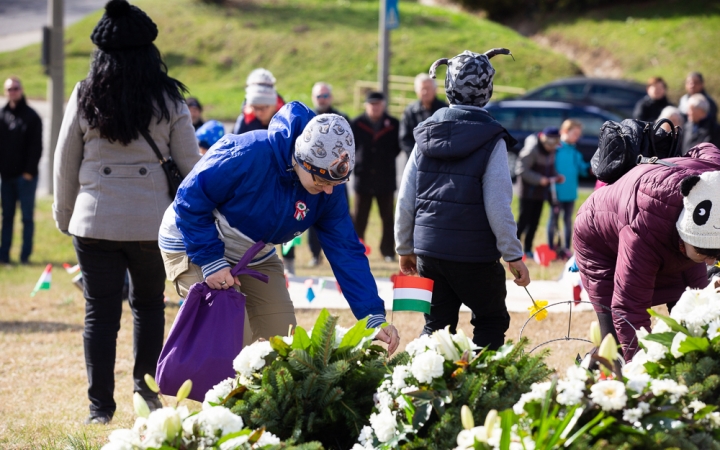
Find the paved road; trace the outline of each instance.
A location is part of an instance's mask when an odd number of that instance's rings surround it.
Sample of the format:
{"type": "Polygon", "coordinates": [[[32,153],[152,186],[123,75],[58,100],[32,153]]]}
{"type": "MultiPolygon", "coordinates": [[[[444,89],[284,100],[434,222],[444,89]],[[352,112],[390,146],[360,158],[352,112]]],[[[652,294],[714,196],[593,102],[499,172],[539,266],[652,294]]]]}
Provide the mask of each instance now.
{"type": "MultiPolygon", "coordinates": [[[[0,0],[0,52],[14,50],[36,42],[40,42],[42,37],[42,27],[48,23],[47,10],[48,0],[0,0]]],[[[65,15],[64,16],[65,26],[72,24],[92,12],[102,8],[107,0],[64,0],[65,15]]]]}

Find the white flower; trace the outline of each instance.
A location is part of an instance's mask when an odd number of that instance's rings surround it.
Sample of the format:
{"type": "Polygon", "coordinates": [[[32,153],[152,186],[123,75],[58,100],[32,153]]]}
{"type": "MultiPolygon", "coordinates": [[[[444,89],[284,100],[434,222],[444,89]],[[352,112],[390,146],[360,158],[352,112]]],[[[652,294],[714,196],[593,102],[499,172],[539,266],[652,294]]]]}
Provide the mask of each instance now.
{"type": "Polygon", "coordinates": [[[334,348],[338,348],[342,340],[349,329],[336,325],[334,335],[334,348]]]}
{"type": "Polygon", "coordinates": [[[244,348],[233,362],[233,368],[242,375],[247,378],[251,378],[253,373],[259,370],[265,366],[265,357],[273,351],[269,341],[258,341],[244,348]]]}
{"type": "Polygon", "coordinates": [[[369,426],[364,426],[361,431],[358,440],[362,446],[366,445],[366,443],[371,442],[372,442],[373,438],[372,433],[373,435],[373,429],[369,426]]]}
{"type": "Polygon", "coordinates": [[[603,380],[591,386],[591,392],[589,396],[591,400],[605,411],[619,410],[625,407],[627,400],[625,385],[621,381],[615,380],[603,380]]]}
{"type": "Polygon", "coordinates": [[[673,339],[671,346],[671,354],[676,358],[681,358],[684,354],[678,349],[682,343],[687,337],[684,333],[678,332],[673,339]]]}
{"type": "Polygon", "coordinates": [[[111,432],[108,439],[109,442],[102,447],[102,450],[134,450],[142,445],[140,435],[137,431],[128,429],[118,429],[111,432]]]}
{"type": "Polygon", "coordinates": [[[211,402],[217,404],[225,400],[226,397],[235,389],[236,385],[236,380],[233,378],[228,378],[213,386],[205,395],[202,407],[205,409],[212,407],[211,402]]]}
{"type": "Polygon", "coordinates": [[[623,420],[624,420],[632,424],[634,424],[640,420],[644,414],[641,408],[632,408],[624,410],[623,415],[623,420]]]}
{"type": "Polygon", "coordinates": [[[643,393],[648,384],[651,380],[650,374],[645,373],[640,374],[634,374],[630,377],[628,377],[627,386],[630,389],[638,393],[643,393]]]}
{"type": "Polygon", "coordinates": [[[648,356],[647,352],[643,349],[639,349],[631,361],[625,364],[622,368],[622,375],[628,378],[633,378],[646,373],[646,369],[644,365],[648,360],[648,356]]]}
{"type": "Polygon", "coordinates": [[[289,335],[291,336],[283,336],[282,339],[284,343],[291,346],[293,343],[294,339],[294,335],[289,335]]]}
{"type": "Polygon", "coordinates": [[[412,357],[416,356],[425,352],[428,350],[436,350],[438,346],[437,342],[431,336],[427,335],[421,335],[421,336],[412,341],[406,345],[405,350],[408,354],[412,357]]]}
{"type": "Polygon", "coordinates": [[[697,400],[693,400],[687,405],[692,409],[696,412],[696,413],[706,407],[706,405],[704,402],[697,400]]]}
{"type": "Polygon", "coordinates": [[[558,390],[557,399],[558,403],[568,406],[578,404],[584,396],[585,382],[577,379],[566,379],[564,380],[559,380],[557,386],[558,390]]]}
{"type": "Polygon", "coordinates": [[[714,290],[705,288],[704,290],[686,290],[678,301],[671,313],[671,317],[684,324],[692,336],[702,336],[704,333],[704,326],[716,319],[720,318],[720,298],[714,290]]]}
{"type": "Polygon", "coordinates": [[[496,353],[490,359],[493,361],[495,361],[503,359],[513,351],[514,345],[512,344],[506,344],[502,346],[496,351],[496,353]]]}
{"type": "Polygon", "coordinates": [[[536,383],[531,384],[531,391],[526,393],[522,394],[518,401],[513,407],[514,412],[518,415],[522,415],[525,414],[524,408],[525,404],[530,402],[535,401],[543,400],[547,394],[547,392],[551,386],[551,382],[536,383]]]}
{"type": "Polygon", "coordinates": [[[390,409],[394,402],[394,400],[390,393],[384,391],[380,391],[374,394],[374,399],[377,409],[380,410],[387,408],[390,409]]]}
{"type": "Polygon", "coordinates": [[[203,410],[196,415],[191,417],[183,423],[183,427],[186,432],[193,429],[193,425],[198,425],[204,436],[210,436],[218,438],[228,434],[240,431],[243,427],[243,421],[241,417],[232,413],[228,408],[218,406],[203,410]]]}
{"type": "Polygon", "coordinates": [[[709,339],[712,340],[719,335],[720,335],[720,319],[715,319],[708,324],[707,333],[709,339]]]}
{"type": "Polygon", "coordinates": [[[433,379],[443,375],[443,368],[444,358],[434,351],[427,351],[415,357],[411,366],[411,374],[421,383],[431,383],[433,379]]]}
{"type": "MultiPolygon", "coordinates": [[[[655,324],[655,325],[652,329],[653,333],[661,333],[668,332],[672,331],[672,330],[668,324],[664,321],[658,319],[655,324]]],[[[644,330],[646,334],[647,333],[647,329],[646,331],[644,327],[641,327],[641,330],[644,330]]]]}
{"type": "MultiPolygon", "coordinates": [[[[234,450],[238,448],[242,448],[243,444],[247,443],[249,439],[250,435],[249,434],[234,438],[224,442],[220,446],[220,450],[234,450]]],[[[212,443],[208,443],[208,445],[212,445],[212,443]]]]}
{"type": "Polygon", "coordinates": [[[472,340],[466,336],[463,330],[458,328],[456,334],[451,336],[453,340],[460,349],[461,352],[469,351],[471,353],[480,348],[474,344],[472,340]]]}
{"type": "Polygon", "coordinates": [[[384,409],[377,413],[371,414],[369,421],[379,441],[383,443],[390,441],[395,435],[397,425],[396,414],[388,409],[384,409]]]}
{"type": "Polygon", "coordinates": [[[712,427],[716,428],[720,427],[720,412],[715,411],[707,415],[706,418],[712,426],[712,427]]]}
{"type": "Polygon", "coordinates": [[[566,376],[568,380],[575,380],[583,382],[587,381],[588,375],[587,370],[579,366],[575,365],[570,365],[566,371],[566,376]]]}
{"type": "Polygon", "coordinates": [[[438,349],[447,361],[456,361],[460,360],[461,356],[458,351],[449,330],[449,325],[444,328],[444,329],[435,331],[432,336],[438,344],[438,349]]]}
{"type": "Polygon", "coordinates": [[[665,379],[661,380],[653,379],[650,383],[651,390],[654,396],[658,396],[664,394],[669,394],[671,403],[676,403],[683,395],[687,394],[688,390],[687,386],[679,384],[673,380],[665,379]]]}
{"type": "Polygon", "coordinates": [[[410,367],[406,365],[398,365],[393,369],[392,378],[392,384],[390,390],[396,393],[407,386],[406,382],[406,378],[411,375],[410,367]]]}
{"type": "Polygon", "coordinates": [[[279,438],[275,435],[269,432],[265,431],[261,436],[259,440],[256,442],[255,447],[260,448],[269,445],[277,445],[281,442],[279,438]]]}
{"type": "MultiPolygon", "coordinates": [[[[651,341],[644,339],[649,333],[643,326],[641,329],[636,332],[639,341],[642,343],[645,348],[646,361],[656,362],[664,358],[669,349],[665,346],[657,342],[651,341]]],[[[660,333],[672,330],[662,321],[658,321],[658,322],[653,330],[654,333],[660,333]],[[662,324],[667,328],[667,330],[663,330],[662,324]]],[[[636,354],[633,359],[638,356],[636,354]]]]}
{"type": "Polygon", "coordinates": [[[151,412],[145,424],[146,428],[143,444],[149,447],[162,445],[163,441],[175,439],[182,429],[182,418],[179,410],[171,407],[164,407],[151,412]]]}

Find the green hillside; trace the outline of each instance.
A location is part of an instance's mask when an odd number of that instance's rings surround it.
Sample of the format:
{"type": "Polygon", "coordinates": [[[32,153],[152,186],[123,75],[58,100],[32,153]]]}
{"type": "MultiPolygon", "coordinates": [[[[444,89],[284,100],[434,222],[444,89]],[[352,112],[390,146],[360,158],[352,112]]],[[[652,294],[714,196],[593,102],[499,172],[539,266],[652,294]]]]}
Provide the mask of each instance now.
{"type": "Polygon", "coordinates": [[[553,41],[559,41],[590,52],[599,50],[602,54],[609,54],[621,67],[624,77],[642,82],[653,76],[661,76],[668,81],[671,101],[676,101],[684,92],[684,80],[689,70],[703,73],[709,93],[716,98],[720,98],[720,62],[718,46],[720,42],[720,3],[706,0],[668,0],[636,4],[621,5],[585,13],[575,17],[549,17],[541,32],[553,41]]]}
{"type": "MultiPolygon", "coordinates": [[[[274,0],[270,1],[229,0],[225,7],[206,5],[193,0],[139,0],[134,2],[148,13],[158,25],[160,33],[156,43],[164,55],[172,76],[181,79],[206,106],[206,118],[234,119],[244,97],[244,80],[253,68],[264,67],[272,71],[278,80],[277,89],[287,99],[309,102],[311,85],[321,79],[334,85],[336,100],[340,108],[352,114],[353,87],[356,80],[375,80],[377,72],[377,2],[357,1],[274,0]]],[[[537,44],[506,27],[471,15],[409,2],[400,2],[401,27],[392,32],[392,74],[411,76],[428,69],[431,63],[441,57],[450,57],[467,49],[482,51],[495,47],[509,47],[516,58],[497,57],[492,61],[498,71],[496,84],[530,88],[577,72],[577,67],[564,56],[541,49],[537,44]]],[[[88,37],[101,14],[97,13],[69,27],[66,34],[66,97],[70,93],[75,83],[86,76],[93,46],[88,37]]],[[[28,95],[39,99],[46,95],[46,79],[40,65],[40,45],[34,45],[14,52],[0,54],[0,73],[14,73],[23,78],[28,95]]]]}

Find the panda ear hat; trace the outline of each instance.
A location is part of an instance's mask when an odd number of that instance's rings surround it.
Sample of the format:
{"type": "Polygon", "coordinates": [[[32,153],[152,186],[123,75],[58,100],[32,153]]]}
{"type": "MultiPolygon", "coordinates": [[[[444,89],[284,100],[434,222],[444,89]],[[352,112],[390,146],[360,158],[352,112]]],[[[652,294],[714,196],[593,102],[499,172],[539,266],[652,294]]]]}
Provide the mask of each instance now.
{"type": "Polygon", "coordinates": [[[710,249],[720,249],[720,170],[687,177],[680,183],[680,190],[683,197],[683,209],[675,225],[682,240],[697,248],[710,249]]]}

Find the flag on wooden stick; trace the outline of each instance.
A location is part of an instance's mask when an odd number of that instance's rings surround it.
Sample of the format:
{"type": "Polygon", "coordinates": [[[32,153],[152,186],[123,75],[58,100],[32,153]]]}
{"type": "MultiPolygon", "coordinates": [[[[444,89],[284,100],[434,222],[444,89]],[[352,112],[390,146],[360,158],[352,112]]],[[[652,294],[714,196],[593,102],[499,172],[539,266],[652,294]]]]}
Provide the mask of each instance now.
{"type": "Polygon", "coordinates": [[[51,276],[52,264],[48,264],[41,275],[33,290],[30,295],[33,296],[40,290],[49,290],[51,283],[51,276]]]}
{"type": "Polygon", "coordinates": [[[394,286],[393,311],[414,311],[429,314],[431,307],[432,292],[434,281],[428,278],[405,276],[400,276],[395,279],[394,286]]]}

